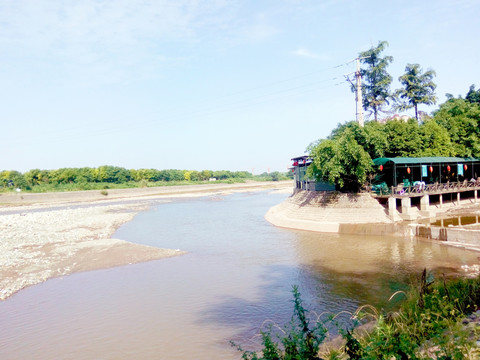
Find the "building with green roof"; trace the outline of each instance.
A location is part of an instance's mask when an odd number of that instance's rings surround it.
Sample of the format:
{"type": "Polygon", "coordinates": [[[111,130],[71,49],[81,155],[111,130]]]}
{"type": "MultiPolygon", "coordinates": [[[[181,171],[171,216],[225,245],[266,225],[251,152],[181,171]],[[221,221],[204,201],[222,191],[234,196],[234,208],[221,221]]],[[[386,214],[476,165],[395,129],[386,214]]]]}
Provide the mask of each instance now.
{"type": "Polygon", "coordinates": [[[451,157],[397,157],[393,158],[377,158],[373,160],[376,167],[376,176],[373,182],[375,184],[385,184],[389,187],[401,184],[412,184],[416,182],[423,182],[427,184],[454,182],[476,179],[480,173],[480,160],[473,158],[451,157]]]}

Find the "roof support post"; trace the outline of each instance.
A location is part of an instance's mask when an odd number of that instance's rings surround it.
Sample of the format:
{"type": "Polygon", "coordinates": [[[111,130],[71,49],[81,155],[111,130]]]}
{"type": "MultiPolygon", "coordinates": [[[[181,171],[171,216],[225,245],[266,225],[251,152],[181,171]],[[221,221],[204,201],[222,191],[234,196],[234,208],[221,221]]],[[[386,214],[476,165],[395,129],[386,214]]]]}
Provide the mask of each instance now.
{"type": "Polygon", "coordinates": [[[397,176],[396,169],[396,165],[394,162],[394,168],[393,166],[394,174],[394,185],[396,188],[397,184],[397,176]]]}

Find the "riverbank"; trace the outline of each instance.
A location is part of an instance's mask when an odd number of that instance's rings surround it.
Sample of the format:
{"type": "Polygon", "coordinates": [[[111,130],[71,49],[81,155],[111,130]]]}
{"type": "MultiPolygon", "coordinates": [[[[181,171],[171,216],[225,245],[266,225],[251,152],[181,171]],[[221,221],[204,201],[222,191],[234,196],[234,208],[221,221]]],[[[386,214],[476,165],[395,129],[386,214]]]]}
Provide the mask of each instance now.
{"type": "Polygon", "coordinates": [[[368,194],[347,194],[335,192],[325,192],[299,191],[287,199],[282,203],[271,208],[265,216],[266,220],[276,226],[280,227],[330,233],[348,233],[365,234],[373,231],[377,234],[390,233],[394,231],[395,224],[387,215],[384,207],[368,194]],[[362,228],[362,224],[369,225],[362,228]]]}
{"type": "MultiPolygon", "coordinates": [[[[417,220],[403,221],[400,216],[396,216],[394,221],[385,207],[367,193],[350,194],[331,192],[298,191],[282,203],[271,208],[265,215],[265,219],[274,225],[279,227],[318,232],[364,235],[384,235],[415,236],[446,245],[480,252],[479,227],[480,208],[469,200],[465,200],[457,204],[447,203],[441,208],[433,207],[423,217],[416,207],[417,220]],[[466,214],[477,218],[477,223],[472,225],[449,227],[430,226],[430,222],[444,218],[465,216],[466,214]]],[[[474,271],[478,274],[478,268],[474,271]]]]}
{"type": "Polygon", "coordinates": [[[0,301],[5,299],[23,288],[43,282],[50,278],[68,275],[76,272],[93,270],[142,262],[180,255],[185,252],[175,249],[162,249],[130,243],[119,239],[110,238],[120,226],[133,219],[136,214],[147,209],[156,201],[170,201],[175,198],[202,196],[269,189],[277,191],[288,191],[293,185],[289,182],[232,184],[221,184],[135,189],[108,190],[108,196],[98,191],[89,191],[60,193],[0,195],[0,301]]]}
{"type": "Polygon", "coordinates": [[[53,204],[101,201],[120,200],[134,200],[163,198],[174,197],[185,197],[202,196],[218,192],[247,191],[256,191],[264,189],[287,189],[291,193],[293,186],[293,181],[264,182],[248,181],[247,182],[230,184],[220,183],[216,183],[196,185],[188,185],[166,186],[138,188],[97,190],[62,192],[38,193],[0,193],[0,211],[3,207],[10,206],[25,206],[43,204],[53,204]]]}

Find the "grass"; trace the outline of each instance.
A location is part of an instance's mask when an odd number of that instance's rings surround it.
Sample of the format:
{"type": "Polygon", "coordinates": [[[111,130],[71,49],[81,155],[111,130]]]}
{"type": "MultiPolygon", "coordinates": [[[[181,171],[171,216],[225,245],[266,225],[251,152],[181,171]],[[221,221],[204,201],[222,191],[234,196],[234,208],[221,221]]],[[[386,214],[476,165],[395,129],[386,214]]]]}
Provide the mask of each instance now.
{"type": "Polygon", "coordinates": [[[472,333],[466,330],[459,320],[466,315],[477,310],[480,305],[480,279],[458,279],[447,282],[443,279],[435,281],[428,281],[425,269],[419,283],[404,294],[406,299],[401,305],[399,310],[393,313],[381,314],[376,318],[377,323],[373,331],[363,338],[356,339],[356,351],[349,345],[349,341],[355,338],[346,336],[347,346],[352,354],[348,358],[363,359],[388,359],[392,358],[409,359],[468,359],[472,352],[476,352],[475,360],[480,354],[474,347],[472,333]]]}
{"type": "Polygon", "coordinates": [[[273,326],[261,331],[263,349],[258,352],[246,351],[237,346],[242,353],[242,358],[248,360],[267,360],[362,359],[436,359],[440,360],[455,359],[480,359],[480,349],[475,345],[480,336],[480,326],[475,324],[469,327],[462,323],[462,318],[480,309],[480,277],[475,279],[459,279],[447,281],[443,278],[430,282],[425,269],[417,284],[413,284],[407,292],[397,291],[391,298],[404,297],[403,301],[396,312],[384,313],[369,305],[362,306],[354,316],[359,324],[369,321],[374,323],[370,330],[361,332],[354,329],[338,329],[343,337],[343,346],[327,347],[319,354],[320,345],[327,337],[325,321],[307,321],[307,310],[303,308],[298,288],[294,288],[294,313],[291,324],[279,332],[280,327],[273,326]]]}

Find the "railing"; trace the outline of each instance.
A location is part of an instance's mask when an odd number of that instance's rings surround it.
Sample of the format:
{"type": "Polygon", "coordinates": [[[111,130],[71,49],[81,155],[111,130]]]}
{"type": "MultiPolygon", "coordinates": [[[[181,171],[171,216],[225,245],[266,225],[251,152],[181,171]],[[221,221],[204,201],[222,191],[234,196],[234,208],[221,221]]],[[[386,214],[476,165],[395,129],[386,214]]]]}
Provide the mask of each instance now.
{"type": "Polygon", "coordinates": [[[380,197],[384,197],[391,196],[396,197],[419,196],[429,194],[434,194],[447,193],[480,189],[480,181],[465,181],[461,182],[451,182],[443,183],[427,184],[420,182],[412,186],[407,186],[399,185],[396,187],[383,187],[377,188],[373,187],[369,189],[373,196],[380,197]]]}

